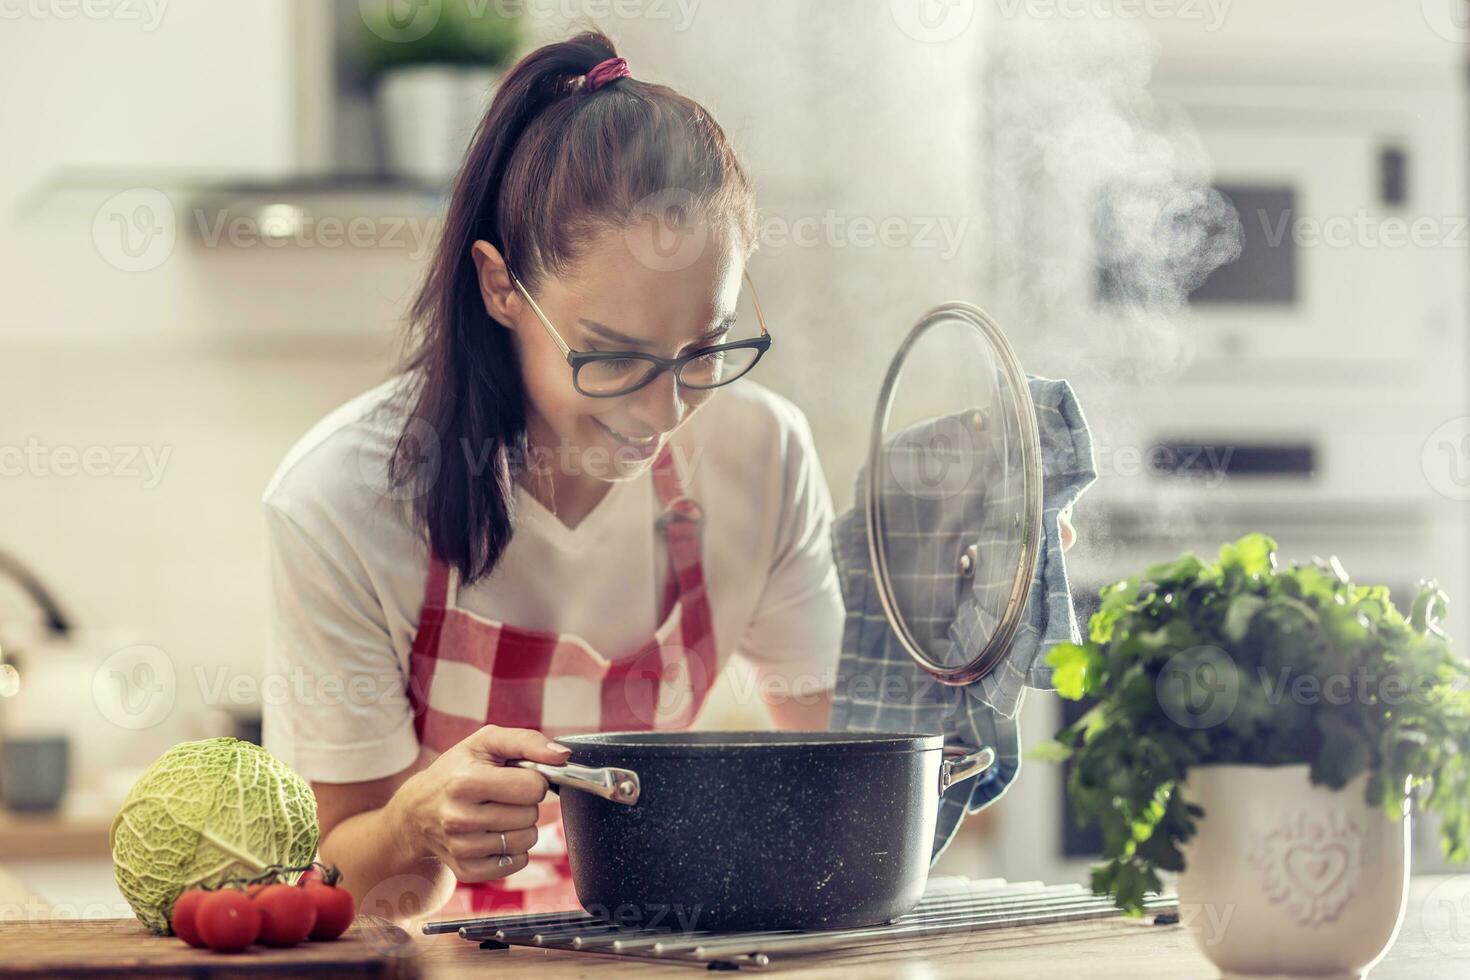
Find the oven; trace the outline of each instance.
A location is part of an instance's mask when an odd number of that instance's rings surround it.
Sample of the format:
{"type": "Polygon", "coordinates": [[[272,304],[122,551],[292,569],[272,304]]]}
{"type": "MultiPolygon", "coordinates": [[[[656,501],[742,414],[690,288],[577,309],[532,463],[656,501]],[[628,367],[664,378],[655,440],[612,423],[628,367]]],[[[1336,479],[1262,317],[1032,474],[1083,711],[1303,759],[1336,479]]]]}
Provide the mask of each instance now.
{"type": "MultiPolygon", "coordinates": [[[[1222,543],[1254,530],[1274,536],[1286,561],[1336,555],[1356,580],[1387,585],[1402,609],[1424,578],[1436,578],[1451,598],[1449,633],[1470,641],[1470,519],[1470,400],[1467,396],[1467,253],[1463,93],[1458,85],[1359,77],[1349,70],[1323,76],[1211,78],[1176,67],[1150,87],[1160,103],[1181,109],[1213,170],[1208,179],[1235,210],[1241,254],[1192,287],[1177,326],[1190,351],[1186,367],[1162,379],[1073,378],[1095,434],[1099,481],[1077,506],[1080,541],[1068,560],[1081,621],[1095,608],[1097,588],[1188,550],[1212,557],[1222,543]]],[[[993,871],[1013,877],[1083,880],[1098,841],[1069,817],[1060,769],[1030,761],[996,809],[1000,838],[993,871]]],[[[1099,252],[1077,263],[1076,281],[1088,279],[1095,312],[1103,316],[1130,273],[1099,252]]],[[[1026,745],[1046,739],[1080,709],[1046,693],[1030,694],[1022,722],[1026,745]]],[[[1442,867],[1431,826],[1415,827],[1417,868],[1442,867]]]]}

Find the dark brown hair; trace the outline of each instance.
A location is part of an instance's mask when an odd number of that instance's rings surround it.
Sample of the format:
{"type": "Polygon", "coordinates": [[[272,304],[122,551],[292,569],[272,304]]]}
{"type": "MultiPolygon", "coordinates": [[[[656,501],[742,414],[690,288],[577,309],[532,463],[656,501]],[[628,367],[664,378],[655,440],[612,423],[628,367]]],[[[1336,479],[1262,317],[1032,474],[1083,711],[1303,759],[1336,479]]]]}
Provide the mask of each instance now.
{"type": "Polygon", "coordinates": [[[491,572],[508,544],[513,530],[514,479],[526,449],[525,391],[509,333],[486,314],[470,249],[481,239],[495,246],[530,291],[548,274],[562,274],[598,232],[626,227],[649,198],[674,192],[710,217],[712,229],[734,226],[748,250],[754,244],[755,220],[751,187],[720,127],[700,105],[668,88],[625,76],[588,92],[582,76],[617,52],[608,37],[591,31],[538,49],[519,61],[504,78],[477,130],[453,189],[439,242],[411,311],[406,422],[389,466],[394,485],[408,488],[433,552],[469,583],[491,572]],[[426,425],[438,442],[438,452],[427,457],[419,437],[426,425]]]}

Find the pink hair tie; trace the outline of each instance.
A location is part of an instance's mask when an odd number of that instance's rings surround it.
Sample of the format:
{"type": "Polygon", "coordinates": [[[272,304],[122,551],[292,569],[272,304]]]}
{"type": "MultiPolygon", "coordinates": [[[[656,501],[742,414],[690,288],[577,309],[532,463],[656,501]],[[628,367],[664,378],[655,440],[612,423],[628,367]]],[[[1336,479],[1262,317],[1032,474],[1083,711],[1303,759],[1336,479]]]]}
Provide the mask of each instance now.
{"type": "Polygon", "coordinates": [[[620,78],[632,76],[626,60],[620,57],[614,57],[602,61],[586,73],[585,78],[586,91],[590,93],[596,91],[605,85],[620,78]]]}

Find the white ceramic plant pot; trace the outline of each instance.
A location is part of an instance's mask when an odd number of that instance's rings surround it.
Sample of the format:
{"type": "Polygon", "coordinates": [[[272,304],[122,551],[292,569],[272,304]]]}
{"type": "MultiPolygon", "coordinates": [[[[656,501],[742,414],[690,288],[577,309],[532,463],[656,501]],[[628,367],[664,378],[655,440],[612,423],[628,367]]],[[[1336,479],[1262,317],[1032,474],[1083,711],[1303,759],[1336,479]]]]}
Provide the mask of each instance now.
{"type": "Polygon", "coordinates": [[[386,169],[393,176],[439,185],[447,183],[457,172],[475,129],[489,105],[501,73],[494,69],[447,65],[418,65],[388,70],[377,80],[376,97],[386,169]]]}
{"type": "Polygon", "coordinates": [[[1182,789],[1184,799],[1205,809],[1195,837],[1184,846],[1186,867],[1177,880],[1182,916],[1206,957],[1228,977],[1360,977],[1385,954],[1395,938],[1405,911],[1409,865],[1409,819],[1393,821],[1384,810],[1365,803],[1366,774],[1337,791],[1311,784],[1307,764],[1277,767],[1227,765],[1192,768],[1182,789]]]}

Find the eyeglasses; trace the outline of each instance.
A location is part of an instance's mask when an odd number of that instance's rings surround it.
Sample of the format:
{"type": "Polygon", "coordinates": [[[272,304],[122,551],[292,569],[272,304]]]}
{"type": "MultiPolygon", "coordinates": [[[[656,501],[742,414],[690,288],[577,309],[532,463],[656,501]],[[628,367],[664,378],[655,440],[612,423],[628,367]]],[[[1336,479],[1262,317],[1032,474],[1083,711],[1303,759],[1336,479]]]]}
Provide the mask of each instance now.
{"type": "Polygon", "coordinates": [[[688,389],[703,390],[717,388],[737,380],[751,370],[772,344],[752,279],[744,273],[744,282],[760,325],[761,335],[756,338],[701,348],[675,358],[665,358],[639,351],[576,351],[571,349],[516,276],[511,272],[511,280],[563,354],[572,370],[574,388],[583,395],[598,398],[616,397],[632,393],[648,385],[664,371],[672,371],[680,386],[688,389]]]}

